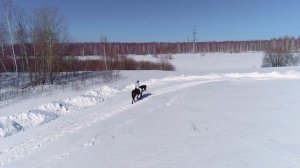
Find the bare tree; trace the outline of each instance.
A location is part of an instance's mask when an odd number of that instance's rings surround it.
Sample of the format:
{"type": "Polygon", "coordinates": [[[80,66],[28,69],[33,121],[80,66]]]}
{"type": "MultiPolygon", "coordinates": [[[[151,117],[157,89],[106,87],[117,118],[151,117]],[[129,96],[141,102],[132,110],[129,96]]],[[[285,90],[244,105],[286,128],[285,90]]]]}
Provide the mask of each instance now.
{"type": "Polygon", "coordinates": [[[24,73],[25,72],[29,72],[31,77],[31,72],[29,64],[29,61],[27,53],[26,45],[29,41],[28,40],[28,17],[27,12],[23,9],[18,9],[17,11],[16,9],[15,25],[16,41],[19,45],[21,53],[21,67],[24,73]]]}
{"type": "Polygon", "coordinates": [[[12,0],[1,0],[1,7],[2,13],[4,17],[6,24],[10,37],[11,48],[12,50],[14,64],[15,68],[15,72],[18,72],[18,68],[16,56],[14,46],[15,42],[14,41],[13,28],[12,24],[13,26],[13,6],[14,8],[12,0]]]}
{"type": "Polygon", "coordinates": [[[297,57],[294,56],[292,52],[283,47],[281,48],[276,48],[270,49],[265,52],[265,54],[263,58],[263,62],[262,67],[276,67],[287,66],[296,65],[298,61],[297,57]]]}
{"type": "Polygon", "coordinates": [[[1,51],[0,62],[3,69],[7,74],[7,70],[5,60],[5,51],[4,47],[6,42],[6,33],[7,35],[5,27],[1,22],[0,25],[0,39],[1,51]]]}
{"type": "Polygon", "coordinates": [[[37,66],[42,74],[42,82],[44,85],[48,78],[51,84],[54,84],[55,74],[60,70],[60,64],[62,61],[62,50],[61,52],[62,47],[60,46],[67,38],[67,28],[65,20],[55,7],[46,6],[40,8],[35,11],[32,22],[31,33],[31,39],[36,51],[36,56],[39,61],[37,66]]]}

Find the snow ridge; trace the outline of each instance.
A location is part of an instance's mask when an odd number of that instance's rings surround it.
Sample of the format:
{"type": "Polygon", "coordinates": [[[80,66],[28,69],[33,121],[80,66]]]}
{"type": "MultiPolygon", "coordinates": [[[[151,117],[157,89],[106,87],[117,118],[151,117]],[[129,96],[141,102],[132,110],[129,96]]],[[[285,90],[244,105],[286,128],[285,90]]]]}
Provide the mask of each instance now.
{"type": "Polygon", "coordinates": [[[6,137],[28,129],[36,126],[44,124],[56,119],[60,116],[75,112],[84,107],[89,107],[101,102],[105,101],[106,99],[110,97],[117,92],[117,89],[108,87],[109,86],[104,86],[96,90],[92,90],[85,93],[84,95],[73,98],[65,99],[67,100],[56,101],[43,105],[34,109],[29,110],[26,112],[16,115],[12,115],[5,117],[0,118],[0,137],[6,137]]]}
{"type": "MultiPolygon", "coordinates": [[[[262,72],[242,73],[232,73],[218,74],[214,73],[206,75],[196,76],[198,75],[183,75],[175,76],[171,75],[171,76],[160,79],[150,79],[147,81],[141,83],[150,86],[156,86],[162,83],[167,82],[189,81],[199,80],[203,81],[216,80],[220,81],[221,80],[240,80],[244,79],[261,80],[283,79],[300,79],[300,72],[292,71],[285,72],[281,72],[273,71],[274,72],[260,73],[262,72]]],[[[131,84],[126,86],[123,90],[124,91],[133,90],[131,89],[135,87],[134,84],[131,84]]]]}

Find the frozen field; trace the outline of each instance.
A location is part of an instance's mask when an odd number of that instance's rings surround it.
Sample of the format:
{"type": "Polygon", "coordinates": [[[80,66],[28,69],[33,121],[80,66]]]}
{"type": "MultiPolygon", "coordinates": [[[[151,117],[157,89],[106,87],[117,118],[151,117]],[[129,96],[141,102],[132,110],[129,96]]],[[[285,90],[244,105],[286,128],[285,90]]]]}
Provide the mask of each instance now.
{"type": "MultiPolygon", "coordinates": [[[[296,67],[261,69],[262,53],[225,54],[219,53],[210,53],[208,54],[186,54],[174,55],[171,61],[176,67],[176,71],[171,72],[153,71],[123,71],[121,79],[103,86],[95,85],[80,91],[70,91],[24,100],[0,108],[0,164],[4,167],[16,168],[53,167],[75,167],[88,168],[92,167],[115,168],[151,168],[155,167],[164,168],[197,168],[201,167],[210,168],[258,168],[275,167],[279,168],[294,167],[300,167],[300,121],[299,105],[300,68],[296,67]],[[131,92],[137,79],[148,86],[143,99],[132,105],[131,100],[131,92]]],[[[156,60],[151,56],[133,56],[140,60],[156,60]]]]}

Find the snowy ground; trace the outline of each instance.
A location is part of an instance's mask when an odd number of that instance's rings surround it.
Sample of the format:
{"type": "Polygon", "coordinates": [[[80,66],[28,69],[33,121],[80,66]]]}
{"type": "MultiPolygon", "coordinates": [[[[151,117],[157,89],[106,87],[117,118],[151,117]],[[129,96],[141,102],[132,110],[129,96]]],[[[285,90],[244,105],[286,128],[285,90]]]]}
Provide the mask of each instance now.
{"type": "Polygon", "coordinates": [[[171,61],[176,67],[176,72],[146,71],[124,71],[120,80],[104,86],[95,86],[76,92],[68,92],[24,100],[11,105],[0,108],[0,162],[2,166],[14,168],[21,167],[77,167],[142,168],[159,167],[163,168],[178,167],[196,168],[201,167],[215,168],[266,167],[300,167],[300,125],[299,102],[300,69],[296,67],[260,69],[262,53],[228,54],[211,54],[197,54],[176,55],[171,61]],[[134,82],[138,79],[149,87],[143,99],[132,105],[130,95],[134,82]]]}

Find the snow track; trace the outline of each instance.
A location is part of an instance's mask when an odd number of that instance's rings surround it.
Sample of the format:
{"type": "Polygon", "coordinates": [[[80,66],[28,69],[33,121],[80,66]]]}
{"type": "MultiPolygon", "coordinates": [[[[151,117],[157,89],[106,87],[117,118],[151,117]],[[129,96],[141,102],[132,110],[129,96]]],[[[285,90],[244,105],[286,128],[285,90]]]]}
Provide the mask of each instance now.
{"type": "MultiPolygon", "coordinates": [[[[275,72],[267,73],[240,73],[218,74],[214,74],[202,76],[191,76],[189,75],[173,76],[161,79],[150,79],[142,84],[147,84],[151,91],[151,95],[133,105],[130,102],[130,92],[133,87],[132,85],[128,85],[122,90],[105,86],[95,90],[90,91],[81,96],[53,102],[43,105],[35,109],[30,109],[26,112],[19,114],[0,118],[0,136],[4,138],[10,138],[6,137],[24,131],[24,135],[28,129],[33,128],[52,121],[64,116],[65,118],[72,117],[72,119],[66,120],[68,122],[62,122],[49,131],[40,132],[37,136],[23,140],[17,144],[12,144],[8,149],[1,149],[0,156],[0,164],[4,165],[12,161],[20,159],[32,153],[38,149],[57,140],[61,137],[66,136],[82,129],[93,126],[94,124],[108,119],[118,114],[125,112],[131,108],[139,106],[156,97],[169,93],[178,91],[187,88],[212,82],[231,81],[266,80],[287,79],[300,79],[300,73],[292,71],[284,73],[275,72]],[[102,107],[101,110],[88,110],[96,105],[102,107]]],[[[95,139],[92,139],[86,143],[85,146],[90,146],[94,144],[95,139]]],[[[171,99],[167,104],[167,105],[172,103],[171,99]]]]}

